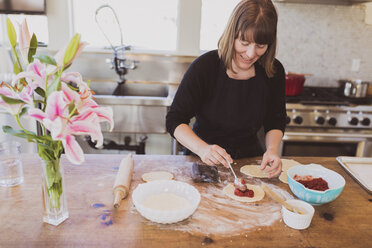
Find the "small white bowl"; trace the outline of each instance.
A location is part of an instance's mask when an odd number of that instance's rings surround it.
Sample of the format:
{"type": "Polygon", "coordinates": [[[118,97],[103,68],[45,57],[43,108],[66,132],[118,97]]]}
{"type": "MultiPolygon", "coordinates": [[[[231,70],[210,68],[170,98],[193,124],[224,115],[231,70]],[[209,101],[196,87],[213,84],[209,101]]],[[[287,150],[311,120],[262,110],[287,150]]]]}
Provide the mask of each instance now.
{"type": "Polygon", "coordinates": [[[132,197],[133,203],[140,214],[144,217],[154,222],[164,224],[168,224],[178,222],[183,220],[187,218],[192,215],[197,208],[199,204],[201,199],[200,194],[196,188],[186,183],[178,181],[172,180],[159,180],[155,181],[151,181],[143,184],[139,184],[133,192],[132,197]],[[144,206],[143,202],[149,197],[157,194],[161,194],[164,193],[168,193],[176,195],[184,198],[191,204],[187,207],[183,208],[179,210],[159,210],[151,208],[144,206]]]}
{"type": "Polygon", "coordinates": [[[294,213],[283,206],[282,207],[282,212],[284,223],[288,226],[292,228],[300,230],[305,229],[309,227],[313,216],[315,211],[313,206],[308,203],[307,202],[295,199],[291,199],[286,201],[288,203],[293,206],[295,206],[305,214],[294,213]]]}

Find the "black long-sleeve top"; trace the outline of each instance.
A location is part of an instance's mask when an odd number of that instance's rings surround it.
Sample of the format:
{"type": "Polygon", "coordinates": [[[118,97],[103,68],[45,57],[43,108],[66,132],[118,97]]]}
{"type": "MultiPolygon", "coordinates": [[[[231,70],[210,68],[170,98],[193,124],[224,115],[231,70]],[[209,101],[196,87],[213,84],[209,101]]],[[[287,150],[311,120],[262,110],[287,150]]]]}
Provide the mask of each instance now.
{"type": "Polygon", "coordinates": [[[216,144],[224,148],[234,159],[238,158],[262,155],[263,151],[257,139],[257,132],[263,125],[265,133],[273,129],[278,129],[284,133],[286,113],[285,104],[285,74],[283,66],[277,59],[274,63],[275,75],[269,79],[264,69],[257,61],[255,65],[255,76],[247,80],[238,80],[230,78],[227,74],[223,61],[219,57],[216,49],[200,56],[190,65],[181,82],[166,118],[167,131],[174,137],[175,128],[183,123],[189,124],[191,117],[196,117],[193,130],[200,138],[209,144],[216,144]]]}

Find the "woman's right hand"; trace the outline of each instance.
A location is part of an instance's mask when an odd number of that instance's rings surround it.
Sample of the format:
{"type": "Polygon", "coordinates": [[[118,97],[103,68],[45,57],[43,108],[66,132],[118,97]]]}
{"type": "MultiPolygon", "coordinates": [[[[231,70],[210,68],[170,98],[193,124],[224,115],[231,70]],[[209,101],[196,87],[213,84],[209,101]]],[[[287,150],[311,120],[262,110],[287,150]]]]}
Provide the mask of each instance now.
{"type": "Polygon", "coordinates": [[[210,145],[206,144],[200,149],[199,150],[197,154],[201,159],[202,161],[208,165],[217,165],[221,164],[226,167],[229,167],[227,162],[225,161],[228,160],[231,164],[233,161],[231,157],[226,151],[226,150],[219,146],[214,144],[210,145]]]}

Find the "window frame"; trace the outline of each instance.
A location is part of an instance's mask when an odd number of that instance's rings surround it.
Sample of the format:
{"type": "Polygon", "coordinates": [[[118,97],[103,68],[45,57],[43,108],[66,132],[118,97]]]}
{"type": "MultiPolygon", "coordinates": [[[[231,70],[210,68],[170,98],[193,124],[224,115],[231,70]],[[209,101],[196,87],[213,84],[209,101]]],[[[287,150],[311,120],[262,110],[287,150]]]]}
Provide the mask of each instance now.
{"type": "MultiPolygon", "coordinates": [[[[177,29],[176,50],[173,52],[166,52],[162,50],[142,50],[133,48],[132,53],[164,54],[185,55],[196,56],[200,54],[200,38],[201,16],[201,4],[202,0],[178,0],[177,29]]],[[[61,48],[65,43],[67,41],[71,39],[75,33],[74,26],[74,18],[72,13],[73,7],[72,0],[54,1],[56,0],[46,0],[46,6],[47,8],[46,15],[48,19],[48,35],[49,41],[47,45],[47,50],[55,51],[61,48]],[[61,25],[62,22],[65,25],[61,25]]],[[[0,46],[4,46],[6,43],[6,17],[0,18],[0,25],[3,30],[0,35],[0,46]]],[[[84,52],[90,52],[111,53],[111,50],[102,48],[86,48],[84,52]]]]}

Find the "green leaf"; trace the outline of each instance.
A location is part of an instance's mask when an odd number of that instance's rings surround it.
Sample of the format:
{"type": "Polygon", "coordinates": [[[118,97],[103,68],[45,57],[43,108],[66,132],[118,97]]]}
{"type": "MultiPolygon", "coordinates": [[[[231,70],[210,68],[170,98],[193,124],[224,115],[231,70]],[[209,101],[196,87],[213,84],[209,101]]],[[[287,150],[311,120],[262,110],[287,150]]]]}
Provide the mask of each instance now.
{"type": "Polygon", "coordinates": [[[9,41],[12,47],[15,48],[17,44],[17,38],[15,30],[13,25],[9,18],[7,18],[7,30],[9,41]]]}
{"type": "Polygon", "coordinates": [[[72,64],[73,63],[69,63],[69,64],[64,66],[63,69],[63,71],[67,70],[72,64]]]}
{"type": "Polygon", "coordinates": [[[57,66],[57,64],[54,58],[47,55],[39,54],[41,55],[34,55],[33,58],[35,59],[39,59],[41,63],[42,62],[43,63],[52,65],[57,66]]]}
{"type": "Polygon", "coordinates": [[[28,133],[22,130],[14,130],[12,127],[8,126],[2,126],[3,131],[4,133],[12,135],[16,137],[27,139],[29,141],[34,142],[34,140],[38,138],[36,134],[32,132],[28,133]]]}
{"type": "Polygon", "coordinates": [[[68,107],[69,113],[70,115],[73,110],[74,112],[75,106],[74,101],[75,100],[71,101],[68,107]]]}
{"type": "Polygon", "coordinates": [[[21,100],[8,97],[4,95],[0,95],[0,96],[5,103],[6,101],[6,103],[11,105],[18,104],[24,104],[25,102],[21,100]]]}
{"type": "Polygon", "coordinates": [[[26,113],[28,109],[29,108],[26,107],[22,108],[22,109],[18,115],[20,116],[18,117],[20,117],[26,113]]]}
{"type": "Polygon", "coordinates": [[[45,92],[42,88],[38,87],[34,90],[42,97],[45,97],[45,92]]]}
{"type": "Polygon", "coordinates": [[[75,34],[75,35],[71,40],[69,43],[69,44],[66,49],[64,56],[63,63],[65,65],[69,64],[73,58],[78,48],[80,40],[81,35],[79,34],[75,34]]]}
{"type": "Polygon", "coordinates": [[[36,37],[35,34],[33,34],[31,39],[30,44],[28,55],[28,62],[31,63],[34,61],[34,57],[33,57],[36,53],[37,48],[38,46],[38,42],[36,37]]]}
{"type": "Polygon", "coordinates": [[[60,76],[55,76],[52,84],[51,84],[47,87],[46,94],[47,97],[51,95],[54,91],[57,91],[61,89],[61,83],[60,76]]]}
{"type": "Polygon", "coordinates": [[[20,69],[18,64],[16,60],[14,63],[14,65],[13,69],[15,74],[17,74],[21,72],[23,70],[20,69]]]}
{"type": "MultiPolygon", "coordinates": [[[[33,142],[38,144],[38,146],[42,146],[46,148],[44,149],[53,149],[50,145],[46,145],[43,143],[57,143],[51,137],[46,135],[42,136],[40,136],[35,133],[31,131],[26,132],[22,130],[14,130],[12,127],[5,125],[2,127],[4,133],[12,135],[16,137],[27,139],[29,142],[33,142]]],[[[50,152],[54,152],[53,150],[50,152]]]]}

